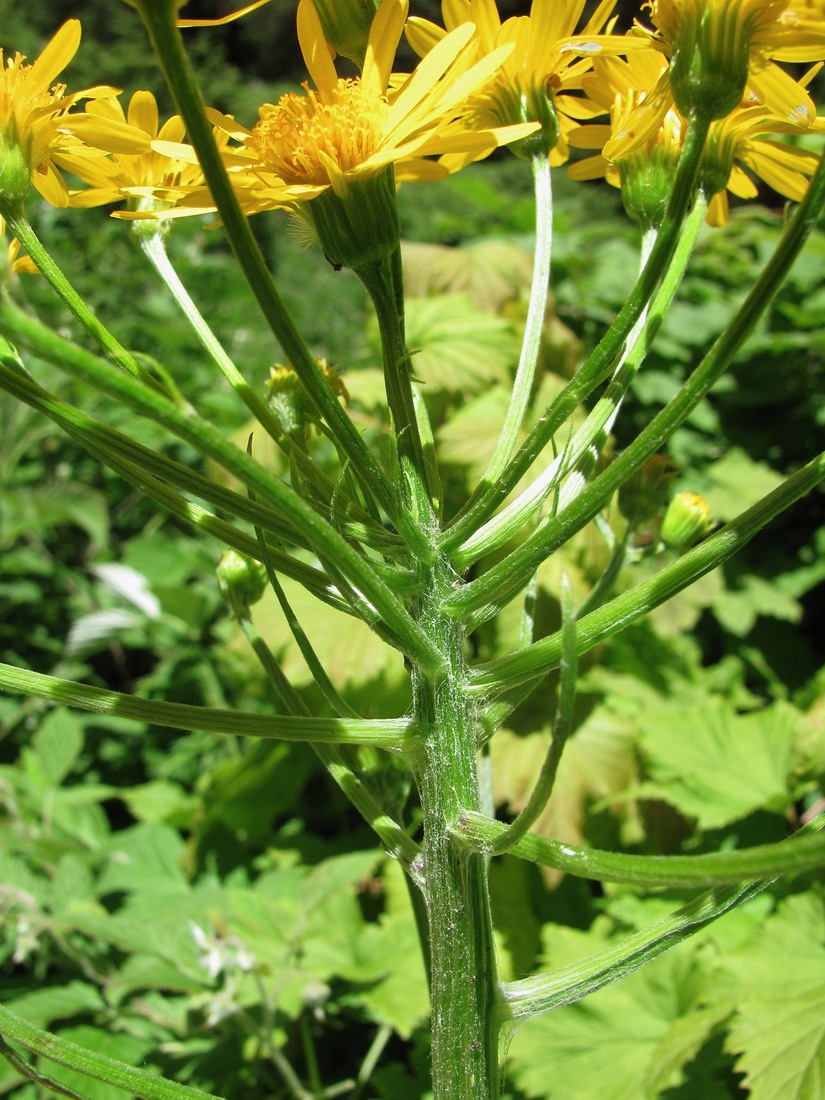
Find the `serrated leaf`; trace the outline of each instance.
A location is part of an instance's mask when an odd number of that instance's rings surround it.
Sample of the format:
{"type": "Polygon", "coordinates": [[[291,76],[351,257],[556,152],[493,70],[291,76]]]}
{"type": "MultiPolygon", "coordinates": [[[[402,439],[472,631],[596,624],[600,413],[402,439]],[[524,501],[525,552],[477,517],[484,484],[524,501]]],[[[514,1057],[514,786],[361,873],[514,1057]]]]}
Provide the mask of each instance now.
{"type": "Polygon", "coordinates": [[[795,623],[802,619],[803,609],[797,600],[781,591],[777,586],[753,575],[746,575],[740,579],[736,588],[728,588],[720,592],[712,605],[713,614],[724,628],[738,637],[746,637],[760,615],[795,623]]]}
{"type": "MultiPolygon", "coordinates": [[[[702,979],[702,968],[695,948],[671,952],[642,969],[579,1002],[528,1022],[515,1036],[510,1053],[506,1074],[528,1097],[543,1100],[651,1100],[659,1093],[648,1088],[647,1079],[653,1068],[660,1064],[660,1051],[666,1048],[673,1028],[694,1011],[702,979]]],[[[594,950],[596,937],[559,926],[546,926],[545,940],[549,953],[544,960],[555,967],[594,950]]],[[[683,1062],[674,1057],[663,1080],[670,1086],[680,1083],[683,1062]]],[[[694,1054],[695,1042],[683,1047],[685,1062],[694,1054]]],[[[713,1026],[712,1017],[704,1021],[708,1032],[713,1026]]]]}
{"type": "Polygon", "coordinates": [[[821,898],[813,892],[788,897],[745,948],[722,959],[721,966],[725,976],[722,994],[736,998],[737,1010],[725,1045],[738,1056],[735,1069],[744,1074],[750,1100],[821,1100],[825,1093],[825,931],[821,898]]]}
{"type": "Polygon", "coordinates": [[[34,737],[33,743],[42,774],[50,786],[58,786],[69,773],[82,751],[84,738],[82,723],[72,712],[62,707],[58,707],[48,713],[34,737]]]}
{"type": "Polygon", "coordinates": [[[426,1019],[429,1011],[429,995],[416,926],[411,914],[384,915],[377,924],[366,925],[358,940],[358,959],[364,965],[360,977],[353,974],[353,980],[364,982],[377,972],[380,976],[375,984],[369,985],[346,997],[347,1001],[362,1005],[376,1023],[390,1025],[403,1039],[408,1039],[416,1027],[426,1019]]]}
{"type": "Polygon", "coordinates": [[[692,707],[665,707],[640,713],[637,718],[640,743],[651,779],[642,788],[644,795],[665,800],[687,816],[695,818],[701,829],[720,828],[758,809],[783,813],[794,800],[788,789],[793,733],[800,716],[791,706],[778,704],[748,715],[737,715],[731,707],[720,701],[710,700],[692,707]]]}
{"type": "Polygon", "coordinates": [[[714,514],[720,521],[727,522],[765,496],[782,483],[782,476],[765,463],[754,461],[743,449],[732,447],[707,471],[710,483],[705,493],[714,514]]]}
{"type": "Polygon", "coordinates": [[[72,981],[62,986],[51,986],[34,990],[14,999],[8,1000],[7,1007],[34,1025],[41,1027],[46,1027],[55,1021],[68,1019],[83,1014],[100,1012],[105,1009],[106,1003],[96,988],[89,984],[79,981],[72,981]]]}
{"type": "Polygon", "coordinates": [[[442,391],[465,394],[477,393],[486,386],[507,380],[508,372],[518,360],[520,343],[514,328],[508,321],[478,310],[462,295],[443,295],[438,297],[408,300],[406,312],[407,343],[412,355],[411,363],[414,376],[421,384],[425,395],[442,391]]]}

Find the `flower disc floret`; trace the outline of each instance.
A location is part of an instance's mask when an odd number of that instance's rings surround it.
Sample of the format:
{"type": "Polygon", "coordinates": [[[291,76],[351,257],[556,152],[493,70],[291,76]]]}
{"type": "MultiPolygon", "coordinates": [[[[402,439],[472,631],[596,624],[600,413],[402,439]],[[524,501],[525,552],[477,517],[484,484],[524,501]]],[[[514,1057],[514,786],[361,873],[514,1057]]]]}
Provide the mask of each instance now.
{"type": "Polygon", "coordinates": [[[265,105],[260,112],[260,120],[253,129],[251,142],[258,152],[261,164],[288,184],[326,185],[330,178],[330,164],[344,173],[355,170],[377,152],[389,108],[385,97],[358,80],[340,78],[324,100],[305,84],[306,95],[288,93],[275,105],[265,105]]]}

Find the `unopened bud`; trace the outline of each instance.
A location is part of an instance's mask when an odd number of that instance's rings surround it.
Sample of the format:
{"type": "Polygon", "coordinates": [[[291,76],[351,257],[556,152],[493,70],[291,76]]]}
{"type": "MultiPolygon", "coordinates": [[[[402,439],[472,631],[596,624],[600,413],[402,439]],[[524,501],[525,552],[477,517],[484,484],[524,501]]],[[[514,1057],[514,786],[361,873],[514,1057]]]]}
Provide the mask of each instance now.
{"type": "Polygon", "coordinates": [[[706,499],[697,493],[683,492],[676,495],[670,503],[660,529],[661,540],[669,548],[680,551],[686,550],[702,538],[712,527],[711,508],[706,499]]]}

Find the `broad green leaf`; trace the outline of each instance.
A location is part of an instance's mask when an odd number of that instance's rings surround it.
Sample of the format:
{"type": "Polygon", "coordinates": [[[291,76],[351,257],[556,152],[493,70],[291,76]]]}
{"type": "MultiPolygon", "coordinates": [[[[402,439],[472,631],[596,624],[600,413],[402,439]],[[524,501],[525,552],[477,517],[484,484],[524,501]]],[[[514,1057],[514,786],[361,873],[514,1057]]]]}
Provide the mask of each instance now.
{"type": "Polygon", "coordinates": [[[124,789],[118,796],[127,804],[130,812],[137,820],[153,824],[163,824],[190,827],[196,811],[201,805],[200,800],[194,796],[187,793],[179,784],[164,780],[153,781],[124,789]]]}
{"type": "Polygon", "coordinates": [[[708,471],[709,485],[705,493],[715,516],[723,522],[729,521],[782,484],[783,477],[766,464],[754,461],[744,450],[733,446],[708,471]]]}
{"type": "Polygon", "coordinates": [[[105,1009],[106,1003],[100,992],[90,984],[79,981],[72,981],[62,986],[47,986],[6,1001],[8,1008],[36,1026],[45,1027],[58,1020],[65,1020],[79,1015],[99,1013],[105,1009]]]}
{"type": "MultiPolygon", "coordinates": [[[[597,707],[568,741],[559,768],[555,787],[546,809],[534,827],[536,832],[565,842],[582,843],[588,806],[597,799],[609,802],[630,787],[637,779],[636,761],[633,743],[626,724],[606,707],[597,707]]],[[[532,734],[522,737],[507,730],[500,730],[491,741],[496,800],[507,804],[511,812],[518,812],[526,803],[546,754],[548,733],[532,734]]],[[[640,829],[634,807],[627,802],[622,808],[628,834],[638,836],[640,829]]],[[[547,871],[548,881],[557,882],[561,876],[559,872],[547,871]]]]}
{"type": "Polygon", "coordinates": [[[408,1039],[415,1028],[425,1020],[429,1011],[429,995],[419,940],[413,916],[409,914],[383,915],[377,923],[366,925],[358,939],[357,952],[359,966],[351,975],[351,980],[362,987],[346,996],[346,1001],[363,1006],[376,1023],[390,1025],[403,1039],[408,1039]]]}
{"type": "Polygon", "coordinates": [[[107,865],[101,876],[98,887],[101,893],[116,890],[138,892],[157,886],[185,888],[186,879],[182,869],[184,843],[177,831],[163,825],[149,824],[139,824],[113,834],[107,847],[109,856],[107,865]]]}
{"type": "Polygon", "coordinates": [[[487,314],[497,313],[506,305],[529,290],[532,273],[532,259],[528,251],[505,239],[493,238],[471,243],[460,248],[417,242],[404,242],[402,246],[405,286],[409,298],[430,298],[447,295],[465,295],[475,308],[487,314]]]}
{"type": "Polygon", "coordinates": [[[78,717],[66,708],[58,707],[47,714],[34,737],[33,743],[41,773],[50,786],[58,786],[71,771],[83,748],[83,726],[78,717]]]}
{"type": "Polygon", "coordinates": [[[520,343],[515,328],[510,322],[478,310],[463,295],[442,295],[430,298],[409,299],[406,311],[407,343],[412,355],[411,363],[414,376],[422,386],[425,395],[445,391],[467,395],[476,393],[493,384],[507,381],[509,369],[517,363],[520,343]]]}
{"type": "Polygon", "coordinates": [[[721,960],[723,976],[721,995],[735,1000],[737,1007],[726,1044],[728,1049],[738,1055],[735,1069],[744,1074],[750,1100],[821,1100],[825,1093],[825,926],[821,899],[816,891],[787,897],[750,943],[721,960]]]}
{"type": "Polygon", "coordinates": [[[760,615],[795,623],[800,621],[804,610],[798,601],[781,590],[774,584],[752,575],[742,576],[735,587],[729,587],[723,590],[711,606],[713,613],[720,623],[729,633],[742,638],[749,633],[760,615]]]}
{"type": "MultiPolygon", "coordinates": [[[[704,970],[695,947],[671,953],[580,1002],[528,1022],[513,1038],[506,1075],[530,1098],[548,1100],[653,1100],[662,1085],[672,1086],[680,1083],[682,1068],[711,1031],[716,1021],[711,1014],[700,1022],[688,1042],[683,1035],[684,1021],[694,1012],[700,993],[704,970]],[[648,1081],[651,1076],[657,1082],[655,1090],[648,1081]]],[[[599,938],[559,926],[544,927],[545,962],[553,966],[569,962],[594,949],[599,938]]]]}
{"type": "Polygon", "coordinates": [[[786,704],[776,704],[751,714],[741,715],[719,700],[687,707],[663,707],[638,714],[638,735],[650,778],[638,793],[665,801],[696,821],[701,829],[719,828],[760,809],[783,814],[794,799],[788,788],[791,769],[791,749],[795,727],[799,720],[798,712],[786,704]]]}

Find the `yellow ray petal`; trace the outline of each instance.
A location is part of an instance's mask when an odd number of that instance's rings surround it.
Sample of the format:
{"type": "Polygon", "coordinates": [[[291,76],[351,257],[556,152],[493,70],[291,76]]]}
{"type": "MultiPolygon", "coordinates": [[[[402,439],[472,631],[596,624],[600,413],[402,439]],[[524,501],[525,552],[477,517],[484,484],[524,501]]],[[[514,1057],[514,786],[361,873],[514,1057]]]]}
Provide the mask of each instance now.
{"type": "Polygon", "coordinates": [[[362,72],[362,83],[377,95],[381,95],[386,91],[399,41],[403,32],[409,6],[407,0],[383,0],[372,22],[362,72]]]}
{"type": "Polygon", "coordinates": [[[313,82],[319,91],[322,101],[328,101],[338,81],[329,46],[325,40],[319,16],[311,0],[300,0],[297,15],[297,27],[299,43],[306,66],[313,82]]]}

